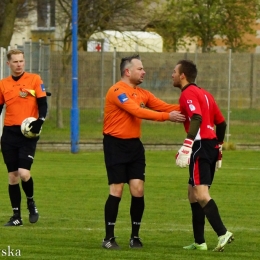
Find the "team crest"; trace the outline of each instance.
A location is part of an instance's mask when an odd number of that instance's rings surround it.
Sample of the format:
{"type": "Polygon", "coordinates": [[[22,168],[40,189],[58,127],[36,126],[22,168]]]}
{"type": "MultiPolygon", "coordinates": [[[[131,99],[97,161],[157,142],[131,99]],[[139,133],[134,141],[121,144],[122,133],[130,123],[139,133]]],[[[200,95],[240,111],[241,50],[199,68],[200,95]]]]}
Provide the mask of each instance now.
{"type": "Polygon", "coordinates": [[[191,111],[194,111],[196,109],[194,105],[192,104],[190,104],[189,107],[191,111]]]}
{"type": "Polygon", "coordinates": [[[26,91],[27,92],[23,91],[20,91],[19,96],[23,98],[26,98],[28,96],[28,92],[26,91]]]}
{"type": "Polygon", "coordinates": [[[145,105],[142,101],[140,104],[140,107],[145,108],[145,105]]]}

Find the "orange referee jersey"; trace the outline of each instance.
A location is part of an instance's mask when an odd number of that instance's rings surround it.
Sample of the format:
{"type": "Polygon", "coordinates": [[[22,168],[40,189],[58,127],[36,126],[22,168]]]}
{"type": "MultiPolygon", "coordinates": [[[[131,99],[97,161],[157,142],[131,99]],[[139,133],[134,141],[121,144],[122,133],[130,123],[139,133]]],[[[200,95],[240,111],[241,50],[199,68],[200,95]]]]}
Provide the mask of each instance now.
{"type": "Polygon", "coordinates": [[[157,98],[150,92],[146,90],[139,87],[134,88],[128,85],[122,81],[119,81],[108,90],[105,101],[103,133],[119,138],[125,139],[132,138],[140,138],[141,132],[141,123],[142,119],[152,120],[157,121],[165,121],[169,119],[169,112],[175,110],[180,111],[179,105],[174,105],[168,104],[157,98]]]}
{"type": "Polygon", "coordinates": [[[25,118],[29,117],[33,117],[38,118],[38,107],[36,99],[42,97],[46,96],[45,88],[41,79],[39,75],[25,72],[23,76],[17,81],[13,80],[12,76],[7,77],[1,80],[0,81],[0,105],[6,104],[6,110],[4,122],[4,126],[20,125],[25,118]]]}

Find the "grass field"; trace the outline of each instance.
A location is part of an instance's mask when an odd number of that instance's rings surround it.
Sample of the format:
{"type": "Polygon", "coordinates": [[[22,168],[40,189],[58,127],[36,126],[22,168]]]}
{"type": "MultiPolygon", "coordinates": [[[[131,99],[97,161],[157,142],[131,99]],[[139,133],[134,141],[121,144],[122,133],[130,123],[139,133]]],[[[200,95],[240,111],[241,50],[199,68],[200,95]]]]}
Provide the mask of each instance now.
{"type": "Polygon", "coordinates": [[[144,245],[144,249],[136,250],[128,248],[130,232],[129,204],[130,198],[127,185],[120,206],[116,230],[117,240],[122,249],[118,251],[109,251],[101,248],[101,242],[104,236],[104,225],[103,214],[104,204],[108,194],[108,188],[102,152],[83,152],[76,154],[57,152],[37,152],[35,162],[32,168],[32,173],[35,183],[35,197],[40,214],[40,218],[37,224],[29,224],[25,198],[23,193],[22,207],[23,227],[2,227],[12,214],[7,189],[7,176],[5,167],[1,158],[0,168],[2,173],[0,177],[0,186],[1,202],[0,219],[1,223],[0,230],[1,235],[0,244],[0,259],[4,257],[2,251],[8,252],[8,246],[14,254],[20,251],[20,259],[48,259],[125,260],[137,259],[142,260],[183,260],[194,259],[207,260],[220,259],[229,260],[260,260],[260,220],[260,204],[259,191],[260,175],[259,152],[247,151],[224,151],[223,166],[216,174],[215,181],[210,193],[217,203],[224,222],[228,229],[234,233],[235,241],[226,247],[223,253],[211,252],[217,243],[217,237],[207,222],[206,229],[206,240],[210,251],[203,252],[182,250],[183,246],[193,242],[191,223],[190,208],[187,198],[187,169],[176,168],[174,160],[174,151],[146,151],[147,163],[145,193],[146,206],[140,233],[144,245]]]}

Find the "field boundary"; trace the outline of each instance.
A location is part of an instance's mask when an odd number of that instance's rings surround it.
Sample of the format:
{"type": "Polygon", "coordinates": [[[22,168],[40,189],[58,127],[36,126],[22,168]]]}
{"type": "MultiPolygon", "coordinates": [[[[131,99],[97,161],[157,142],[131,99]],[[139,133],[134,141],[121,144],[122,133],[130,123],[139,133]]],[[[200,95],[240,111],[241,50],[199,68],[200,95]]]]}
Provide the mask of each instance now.
{"type": "MultiPolygon", "coordinates": [[[[70,151],[71,147],[71,143],[69,142],[43,142],[39,141],[37,147],[38,150],[49,151],[70,151]]],[[[175,144],[144,144],[145,149],[148,150],[154,151],[155,150],[164,150],[162,151],[171,150],[176,151],[180,148],[182,144],[181,143],[175,144]]],[[[102,142],[80,142],[79,145],[79,150],[82,151],[101,151],[103,150],[103,146],[102,142]]],[[[236,144],[235,147],[236,151],[237,150],[260,151],[260,144],[236,144]]]]}

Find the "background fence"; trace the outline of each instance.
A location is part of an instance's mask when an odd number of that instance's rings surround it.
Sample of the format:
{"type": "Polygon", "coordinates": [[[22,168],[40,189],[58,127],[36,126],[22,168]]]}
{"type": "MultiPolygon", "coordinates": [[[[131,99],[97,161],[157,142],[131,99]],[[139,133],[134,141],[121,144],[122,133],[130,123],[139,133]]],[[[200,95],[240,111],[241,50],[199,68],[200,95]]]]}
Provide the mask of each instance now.
{"type": "MultiPolygon", "coordinates": [[[[177,103],[181,91],[173,87],[171,75],[178,60],[183,59],[191,59],[197,64],[198,70],[197,84],[211,92],[214,96],[228,122],[228,132],[225,140],[231,145],[236,146],[240,145],[251,146],[260,144],[260,119],[260,82],[258,77],[260,68],[260,54],[233,54],[229,53],[212,53],[140,53],[146,74],[142,87],[151,91],[158,97],[169,103],[177,103]]],[[[94,145],[102,143],[102,127],[104,100],[108,88],[116,81],[120,79],[119,63],[122,57],[131,55],[133,53],[103,53],[79,52],[79,66],[78,81],[80,120],[79,133],[80,143],[90,143],[94,145]]],[[[40,58],[38,54],[39,50],[35,50],[32,55],[40,60],[34,64],[43,64],[41,70],[31,70],[41,75],[48,91],[52,92],[52,96],[48,98],[49,106],[49,113],[43,129],[40,142],[45,142],[70,144],[70,116],[72,88],[71,71],[71,56],[56,52],[45,51],[45,56],[40,58]]],[[[169,122],[153,122],[144,120],[142,130],[143,134],[142,139],[145,144],[156,145],[168,145],[182,143],[185,135],[182,125],[169,122]]],[[[27,65],[29,56],[27,54],[26,59],[27,65]]]]}

